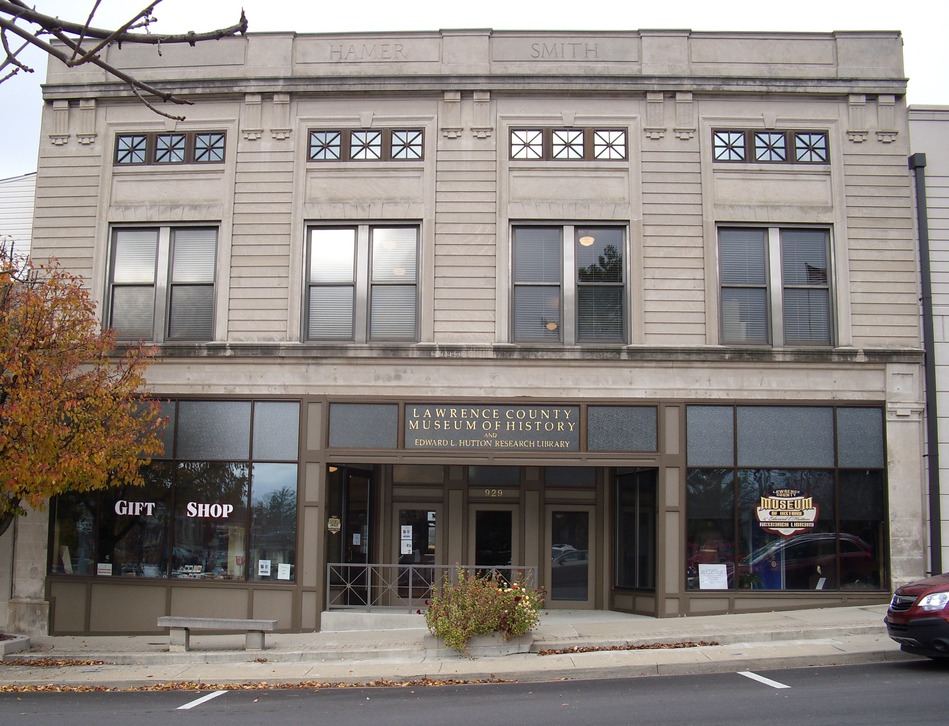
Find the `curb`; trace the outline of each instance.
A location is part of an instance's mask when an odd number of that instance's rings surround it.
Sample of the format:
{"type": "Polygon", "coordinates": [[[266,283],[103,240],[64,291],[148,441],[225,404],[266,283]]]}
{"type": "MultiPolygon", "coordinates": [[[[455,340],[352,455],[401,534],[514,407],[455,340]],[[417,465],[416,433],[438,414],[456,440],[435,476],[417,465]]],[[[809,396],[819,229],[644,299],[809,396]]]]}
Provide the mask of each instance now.
{"type": "MultiPolygon", "coordinates": [[[[821,667],[891,662],[929,662],[924,658],[890,650],[875,650],[853,653],[768,657],[683,663],[600,666],[574,666],[558,672],[549,669],[525,668],[513,673],[487,670],[448,674],[424,669],[391,676],[341,676],[301,679],[280,677],[234,678],[185,677],[159,680],[139,677],[122,680],[103,679],[94,686],[121,691],[169,686],[168,690],[208,690],[219,687],[238,689],[259,684],[261,689],[280,687],[290,689],[297,687],[331,688],[337,685],[347,686],[382,687],[426,679],[446,685],[476,685],[487,682],[529,683],[559,681],[563,682],[732,672],[748,670],[779,670],[809,667],[821,667]]],[[[16,684],[25,688],[49,685],[52,679],[17,679],[16,684]]],[[[58,681],[57,686],[67,689],[72,685],[82,689],[92,684],[77,685],[58,681]]]]}

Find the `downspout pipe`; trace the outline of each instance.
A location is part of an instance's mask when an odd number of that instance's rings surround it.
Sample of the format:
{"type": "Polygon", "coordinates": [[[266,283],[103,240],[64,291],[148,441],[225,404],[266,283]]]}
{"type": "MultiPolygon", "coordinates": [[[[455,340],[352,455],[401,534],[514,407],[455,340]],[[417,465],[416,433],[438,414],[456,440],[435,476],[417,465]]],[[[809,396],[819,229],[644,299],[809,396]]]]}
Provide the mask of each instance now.
{"type": "Polygon", "coordinates": [[[926,155],[921,152],[908,156],[909,168],[915,175],[916,207],[920,261],[921,283],[921,298],[925,368],[928,476],[931,570],[932,574],[942,573],[941,503],[936,373],[936,361],[930,256],[925,173],[926,155]]]}

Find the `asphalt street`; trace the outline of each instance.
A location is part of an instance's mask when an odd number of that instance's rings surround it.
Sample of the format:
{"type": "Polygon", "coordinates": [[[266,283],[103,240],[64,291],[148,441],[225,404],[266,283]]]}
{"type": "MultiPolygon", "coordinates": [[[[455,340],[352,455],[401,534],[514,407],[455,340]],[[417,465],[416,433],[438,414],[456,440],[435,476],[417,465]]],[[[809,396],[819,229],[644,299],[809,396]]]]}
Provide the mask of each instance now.
{"type": "Polygon", "coordinates": [[[704,726],[754,724],[812,726],[850,724],[944,724],[949,703],[949,666],[922,660],[883,663],[642,678],[418,687],[286,689],[247,688],[219,691],[172,691],[0,694],[0,723],[29,722],[67,726],[155,726],[169,724],[235,725],[265,723],[269,726],[308,724],[414,726],[420,723],[449,723],[453,726],[583,724],[600,726],[653,724],[700,724],[704,726]]]}

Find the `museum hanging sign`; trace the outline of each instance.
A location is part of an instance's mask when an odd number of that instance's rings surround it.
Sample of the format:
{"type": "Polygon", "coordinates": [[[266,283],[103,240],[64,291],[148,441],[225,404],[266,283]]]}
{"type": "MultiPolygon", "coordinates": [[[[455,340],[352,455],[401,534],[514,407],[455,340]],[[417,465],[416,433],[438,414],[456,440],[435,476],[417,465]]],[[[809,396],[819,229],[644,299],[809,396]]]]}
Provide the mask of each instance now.
{"type": "Polygon", "coordinates": [[[756,519],[763,530],[787,537],[814,527],[818,516],[818,507],[814,502],[813,497],[795,489],[778,489],[761,498],[755,512],[756,519]]]}
{"type": "Polygon", "coordinates": [[[580,431],[579,421],[580,411],[578,406],[435,405],[410,403],[405,406],[405,447],[411,449],[454,449],[467,450],[484,449],[507,451],[578,451],[580,431]]]}

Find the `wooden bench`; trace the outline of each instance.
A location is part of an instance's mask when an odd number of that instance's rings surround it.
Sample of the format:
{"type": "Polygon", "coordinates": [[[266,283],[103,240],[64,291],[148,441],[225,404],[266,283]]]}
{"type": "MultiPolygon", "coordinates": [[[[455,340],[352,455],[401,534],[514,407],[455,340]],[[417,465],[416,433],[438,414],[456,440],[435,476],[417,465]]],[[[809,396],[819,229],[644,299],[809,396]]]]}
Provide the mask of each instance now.
{"type": "Polygon", "coordinates": [[[160,616],[157,621],[158,627],[169,628],[169,650],[173,652],[184,652],[189,650],[191,630],[240,631],[245,631],[245,650],[265,650],[265,632],[272,632],[276,630],[277,620],[204,617],[160,616]]]}

